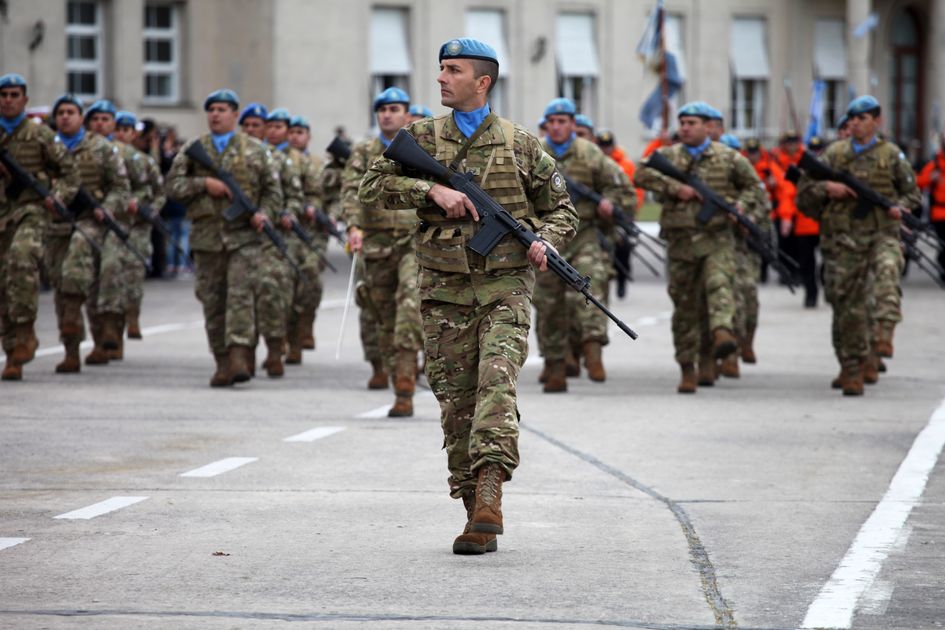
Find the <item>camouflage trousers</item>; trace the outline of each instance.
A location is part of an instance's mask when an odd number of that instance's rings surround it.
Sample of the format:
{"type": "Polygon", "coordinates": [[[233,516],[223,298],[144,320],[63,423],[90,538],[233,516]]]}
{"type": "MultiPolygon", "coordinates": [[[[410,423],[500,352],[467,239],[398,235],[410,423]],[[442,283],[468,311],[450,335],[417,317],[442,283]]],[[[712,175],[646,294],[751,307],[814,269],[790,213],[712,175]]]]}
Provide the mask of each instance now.
{"type": "Polygon", "coordinates": [[[835,237],[828,249],[824,250],[824,291],[826,299],[833,309],[832,334],[835,353],[842,364],[845,360],[863,359],[868,356],[872,335],[872,323],[897,323],[902,320],[900,279],[905,260],[897,234],[873,233],[864,235],[846,235],[835,237]]]}
{"type": "Polygon", "coordinates": [[[429,300],[421,302],[427,378],[440,405],[451,495],[455,498],[474,492],[476,485],[476,470],[487,462],[502,465],[510,479],[519,462],[518,440],[517,379],[528,353],[527,339],[531,316],[531,305],[529,295],[516,292],[487,305],[461,305],[429,300]]]}
{"type": "Polygon", "coordinates": [[[230,345],[252,346],[256,338],[254,298],[261,257],[260,246],[253,242],[234,250],[216,252],[194,251],[195,265],[195,295],[202,304],[205,320],[205,327],[211,352],[215,354],[223,354],[230,345]]]}
{"type": "Polygon", "coordinates": [[[292,300],[287,314],[288,322],[288,330],[294,331],[301,317],[306,314],[311,314],[313,320],[321,302],[323,293],[323,283],[321,275],[325,267],[323,256],[327,248],[327,240],[316,236],[314,242],[317,248],[317,252],[309,248],[306,244],[295,236],[289,245],[289,252],[300,268],[304,277],[305,281],[295,275],[291,269],[287,270],[292,284],[292,300]]]}
{"type": "Polygon", "coordinates": [[[259,335],[266,339],[277,339],[286,337],[288,311],[292,303],[295,278],[294,272],[276,248],[268,244],[262,246],[258,253],[257,263],[259,268],[256,278],[255,293],[256,322],[259,335]]]}
{"type": "Polygon", "coordinates": [[[760,276],[761,262],[760,256],[740,243],[735,250],[736,273],[735,278],[735,309],[734,332],[739,339],[745,339],[748,331],[756,329],[758,324],[759,306],[757,284],[760,276]]]}
{"type": "Polygon", "coordinates": [[[412,240],[393,248],[389,257],[365,259],[365,277],[369,298],[378,318],[377,325],[378,343],[381,355],[386,363],[390,374],[394,374],[394,364],[398,350],[418,351],[423,347],[418,288],[419,271],[416,254],[412,240]]]}
{"type": "MultiPolygon", "coordinates": [[[[606,345],[609,341],[607,333],[608,318],[602,311],[587,303],[583,296],[568,286],[555,273],[539,273],[533,298],[536,311],[536,332],[540,354],[548,360],[563,360],[572,341],[578,344],[589,341],[596,341],[606,345]]],[[[596,240],[589,240],[576,247],[568,247],[568,262],[583,276],[590,276],[593,295],[606,305],[608,301],[610,280],[613,270],[608,257],[596,240]]]]}
{"type": "MultiPolygon", "coordinates": [[[[97,307],[98,299],[101,256],[78,230],[72,232],[65,244],[57,235],[48,239],[47,248],[47,270],[51,282],[57,293],[55,298],[60,328],[65,324],[78,325],[82,330],[81,337],[84,338],[83,322],[63,322],[62,298],[67,297],[80,298],[85,304],[93,339],[99,340],[101,324],[99,320],[97,307]]],[[[87,235],[103,249],[107,230],[94,219],[82,219],[78,223],[83,232],[87,235]]]]}
{"type": "Polygon", "coordinates": [[[25,211],[21,208],[15,221],[13,216],[4,224],[0,223],[0,334],[4,351],[10,353],[14,345],[13,326],[34,323],[38,313],[39,272],[47,221],[44,208],[36,203],[25,211]]]}
{"type": "Polygon", "coordinates": [[[371,301],[365,281],[364,260],[360,255],[357,260],[355,301],[359,309],[359,323],[360,337],[365,361],[373,363],[383,361],[378,339],[378,320],[376,309],[371,301]]]}
{"type": "MultiPolygon", "coordinates": [[[[143,297],[143,287],[147,270],[139,258],[111,232],[106,236],[103,246],[97,310],[102,313],[121,314],[132,308],[140,308],[143,297]]],[[[129,228],[129,243],[147,258],[152,254],[151,227],[148,223],[129,228]]]]}
{"type": "Polygon", "coordinates": [[[693,363],[698,360],[700,348],[705,347],[707,341],[705,331],[711,332],[720,327],[734,332],[735,320],[735,286],[736,266],[734,246],[731,242],[721,242],[709,252],[701,256],[688,255],[676,256],[674,251],[679,245],[671,242],[668,251],[668,292],[673,302],[672,328],[676,360],[680,363],[693,363]]]}

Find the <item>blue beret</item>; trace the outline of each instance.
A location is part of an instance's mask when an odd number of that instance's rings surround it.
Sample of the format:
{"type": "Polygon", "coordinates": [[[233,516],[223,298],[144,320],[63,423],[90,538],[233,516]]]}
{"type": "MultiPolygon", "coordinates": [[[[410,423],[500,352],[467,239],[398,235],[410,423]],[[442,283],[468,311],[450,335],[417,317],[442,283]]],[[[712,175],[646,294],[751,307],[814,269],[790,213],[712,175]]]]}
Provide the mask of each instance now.
{"type": "Polygon", "coordinates": [[[710,112],[709,120],[714,120],[723,121],[724,118],[720,110],[710,105],[707,106],[710,112]]]}
{"type": "Polygon", "coordinates": [[[440,47],[438,58],[440,62],[445,58],[457,59],[458,58],[479,59],[493,62],[499,64],[496,51],[489,45],[482,41],[470,38],[458,38],[449,40],[440,47]]]}
{"type": "Polygon", "coordinates": [[[408,113],[412,115],[420,116],[425,117],[433,117],[433,112],[427,107],[423,105],[416,105],[416,104],[409,107],[408,113]]]}
{"type": "Polygon", "coordinates": [[[84,103],[79,97],[71,93],[66,93],[57,98],[57,99],[54,103],[52,109],[52,115],[55,116],[57,110],[60,105],[65,103],[74,105],[78,108],[80,115],[84,108],[84,103]]]}
{"type": "Polygon", "coordinates": [[[27,84],[25,79],[22,75],[15,73],[10,73],[0,76],[0,89],[10,87],[21,87],[26,88],[27,84]]]}
{"type": "Polygon", "coordinates": [[[841,129],[842,128],[849,123],[849,116],[845,114],[838,120],[837,125],[837,129],[841,129]]]}
{"type": "Polygon", "coordinates": [[[853,100],[849,105],[847,111],[847,116],[850,117],[880,109],[880,103],[876,98],[870,95],[863,95],[853,100]]]}
{"type": "Polygon", "coordinates": [[[251,117],[261,118],[264,122],[269,114],[265,105],[258,103],[251,103],[243,109],[238,122],[242,125],[245,119],[251,117]]]}
{"type": "Polygon", "coordinates": [[[544,112],[545,119],[549,116],[558,114],[563,115],[569,115],[573,117],[576,115],[576,108],[573,102],[566,98],[555,98],[548,104],[544,112]]]}
{"type": "Polygon", "coordinates": [[[226,103],[231,105],[235,108],[239,108],[239,98],[235,91],[228,89],[219,89],[210,93],[205,100],[204,105],[204,110],[207,111],[212,103],[226,103]]]}
{"type": "Polygon", "coordinates": [[[683,105],[678,111],[677,118],[680,118],[686,116],[693,116],[702,118],[706,120],[712,119],[713,115],[713,111],[717,111],[706,103],[702,101],[693,101],[683,105]]]}
{"type": "Polygon", "coordinates": [[[99,99],[90,106],[86,113],[86,119],[96,113],[104,113],[112,115],[114,118],[117,114],[117,110],[113,103],[106,99],[99,99]]]}
{"type": "Polygon", "coordinates": [[[129,127],[135,127],[137,124],[137,118],[133,113],[125,111],[119,111],[116,115],[116,126],[129,127]]]}
{"type": "Polygon", "coordinates": [[[395,87],[389,87],[376,96],[373,103],[373,108],[376,112],[382,105],[397,104],[399,103],[409,107],[410,100],[409,95],[402,89],[395,87]]]}
{"type": "Polygon", "coordinates": [[[731,148],[737,150],[741,150],[741,143],[738,138],[733,135],[729,133],[724,133],[720,138],[720,142],[721,142],[731,148]]]}
{"type": "Polygon", "coordinates": [[[290,123],[292,117],[289,111],[285,108],[277,108],[272,110],[266,118],[266,122],[284,122],[288,124],[290,123]]]}
{"type": "Polygon", "coordinates": [[[588,116],[581,114],[577,114],[575,117],[575,121],[577,125],[593,130],[594,126],[593,122],[588,116]]]}
{"type": "Polygon", "coordinates": [[[296,115],[294,117],[293,115],[289,124],[290,127],[301,127],[306,129],[310,129],[310,123],[306,116],[296,115]]]}

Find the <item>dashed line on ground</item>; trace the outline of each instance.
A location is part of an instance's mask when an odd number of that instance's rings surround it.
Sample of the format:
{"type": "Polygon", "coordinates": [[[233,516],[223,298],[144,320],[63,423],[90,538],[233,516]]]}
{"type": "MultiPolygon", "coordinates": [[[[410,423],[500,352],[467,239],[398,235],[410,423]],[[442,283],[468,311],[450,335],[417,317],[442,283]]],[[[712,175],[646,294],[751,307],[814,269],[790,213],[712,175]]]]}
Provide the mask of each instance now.
{"type": "Polygon", "coordinates": [[[295,435],[284,438],[282,441],[287,442],[312,442],[335,434],[345,430],[345,427],[329,426],[325,427],[317,427],[295,435]]]}
{"type": "Polygon", "coordinates": [[[181,477],[208,478],[216,476],[236,469],[252,462],[258,461],[257,457],[229,457],[211,463],[193,470],[180,474],[181,477]]]}
{"type": "Polygon", "coordinates": [[[0,550],[10,548],[26,542],[30,540],[30,538],[0,538],[0,550]]]}
{"type": "Polygon", "coordinates": [[[55,519],[74,520],[87,520],[130,506],[148,499],[150,497],[132,496],[116,496],[92,505],[62,514],[54,517],[55,519]]]}

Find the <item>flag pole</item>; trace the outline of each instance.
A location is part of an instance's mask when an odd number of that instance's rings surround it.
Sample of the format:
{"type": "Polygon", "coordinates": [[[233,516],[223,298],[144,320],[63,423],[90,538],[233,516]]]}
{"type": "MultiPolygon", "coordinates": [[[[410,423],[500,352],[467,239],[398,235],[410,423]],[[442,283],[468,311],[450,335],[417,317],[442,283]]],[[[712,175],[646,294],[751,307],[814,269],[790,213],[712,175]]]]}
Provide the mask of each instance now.
{"type": "Polygon", "coordinates": [[[659,64],[660,72],[660,84],[662,96],[662,109],[661,130],[663,133],[667,132],[669,124],[669,84],[667,70],[667,64],[665,44],[665,36],[664,21],[665,13],[660,2],[657,3],[658,19],[660,60],[659,64]]]}

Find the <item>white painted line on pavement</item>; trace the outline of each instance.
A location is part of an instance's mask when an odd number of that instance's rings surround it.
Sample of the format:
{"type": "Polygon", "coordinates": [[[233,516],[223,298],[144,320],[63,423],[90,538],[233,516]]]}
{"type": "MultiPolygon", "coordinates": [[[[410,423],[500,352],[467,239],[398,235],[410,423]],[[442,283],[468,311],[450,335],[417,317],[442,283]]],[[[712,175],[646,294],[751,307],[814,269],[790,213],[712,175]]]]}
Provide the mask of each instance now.
{"type": "Polygon", "coordinates": [[[920,501],[931,473],[945,445],[945,399],[933,413],[925,428],[920,432],[892,480],[886,493],[862,527],[837,568],[807,611],[801,628],[850,628],[853,615],[861,599],[877,577],[890,550],[896,542],[905,523],[915,505],[920,501]]]}
{"type": "Polygon", "coordinates": [[[72,520],[81,519],[88,520],[107,513],[121,509],[148,499],[148,497],[124,496],[117,496],[83,508],[66,513],[53,517],[56,519],[68,519],[72,520]]]}
{"type": "MultiPolygon", "coordinates": [[[[388,404],[357,415],[356,418],[367,419],[374,419],[387,417],[387,413],[393,404],[388,404]]],[[[415,393],[415,398],[432,397],[434,396],[432,390],[422,390],[415,393]]]]}
{"type": "Polygon", "coordinates": [[[345,427],[317,427],[312,429],[283,439],[284,442],[311,442],[334,434],[345,430],[345,427]]]}
{"type": "Polygon", "coordinates": [[[180,474],[181,477],[195,477],[204,478],[216,476],[233,470],[247,464],[258,461],[257,457],[231,457],[216,461],[202,467],[180,474]]]}
{"type": "Polygon", "coordinates": [[[6,549],[20,544],[26,542],[30,540],[30,538],[0,538],[0,550],[6,549]]]}
{"type": "MultiPolygon", "coordinates": [[[[143,328],[141,332],[143,337],[147,337],[167,333],[204,327],[203,319],[198,321],[166,324],[143,328]]],[[[64,352],[62,344],[59,344],[54,346],[42,348],[36,351],[36,358],[54,355],[64,352]]],[[[87,349],[93,347],[93,342],[90,340],[80,343],[80,349],[87,349]]],[[[6,355],[2,355],[4,359],[6,355]]]]}

